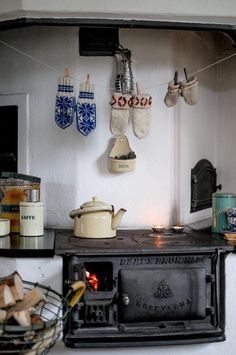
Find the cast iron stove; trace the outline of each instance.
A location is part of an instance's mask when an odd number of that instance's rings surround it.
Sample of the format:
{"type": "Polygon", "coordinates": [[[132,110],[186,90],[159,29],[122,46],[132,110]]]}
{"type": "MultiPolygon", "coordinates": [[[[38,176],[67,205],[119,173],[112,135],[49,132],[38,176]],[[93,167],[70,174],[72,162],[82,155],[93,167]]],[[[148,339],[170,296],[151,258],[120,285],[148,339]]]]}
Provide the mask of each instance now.
{"type": "Polygon", "coordinates": [[[199,232],[188,231],[182,233],[166,234],[154,233],[150,230],[119,230],[116,238],[106,239],[87,239],[74,237],[72,230],[56,230],[56,254],[63,256],[63,293],[66,294],[71,283],[77,280],[84,280],[87,285],[86,291],[83,297],[72,311],[64,332],[64,343],[70,347],[105,347],[180,344],[221,341],[225,340],[225,275],[224,271],[225,257],[228,253],[234,251],[234,245],[218,237],[199,232]]]}

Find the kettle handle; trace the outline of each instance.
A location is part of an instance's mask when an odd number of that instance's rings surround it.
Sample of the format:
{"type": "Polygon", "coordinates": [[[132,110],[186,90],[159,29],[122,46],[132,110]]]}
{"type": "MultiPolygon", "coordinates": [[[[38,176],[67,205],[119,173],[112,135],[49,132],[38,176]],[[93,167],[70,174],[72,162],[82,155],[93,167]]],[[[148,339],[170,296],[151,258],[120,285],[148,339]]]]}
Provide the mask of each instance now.
{"type": "Polygon", "coordinates": [[[73,220],[74,218],[74,217],[78,216],[80,212],[80,209],[74,209],[76,210],[72,210],[69,214],[69,215],[73,220]]]}

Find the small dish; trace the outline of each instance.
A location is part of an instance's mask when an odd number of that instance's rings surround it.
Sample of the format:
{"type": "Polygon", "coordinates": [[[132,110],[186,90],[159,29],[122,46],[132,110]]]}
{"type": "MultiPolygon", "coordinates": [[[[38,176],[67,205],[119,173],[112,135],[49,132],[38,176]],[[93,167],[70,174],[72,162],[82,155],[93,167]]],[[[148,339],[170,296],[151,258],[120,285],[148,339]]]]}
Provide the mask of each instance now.
{"type": "Polygon", "coordinates": [[[182,233],[185,227],[183,226],[173,226],[169,228],[171,229],[171,231],[175,233],[182,233]]]}
{"type": "Polygon", "coordinates": [[[153,226],[152,228],[153,232],[157,232],[162,233],[165,231],[166,227],[164,226],[153,226]]]}

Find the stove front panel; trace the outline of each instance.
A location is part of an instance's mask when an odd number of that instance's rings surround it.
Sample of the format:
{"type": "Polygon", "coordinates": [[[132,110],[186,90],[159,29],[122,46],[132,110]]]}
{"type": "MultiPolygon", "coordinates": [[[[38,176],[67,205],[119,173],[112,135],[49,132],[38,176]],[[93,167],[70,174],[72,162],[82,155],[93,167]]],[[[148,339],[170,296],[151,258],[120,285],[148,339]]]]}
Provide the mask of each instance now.
{"type": "Polygon", "coordinates": [[[156,321],[179,320],[189,320],[202,319],[206,318],[207,294],[206,269],[198,267],[190,267],[187,269],[165,267],[165,269],[161,268],[141,269],[136,270],[130,269],[120,271],[120,311],[119,315],[122,322],[147,322],[156,321]]]}
{"type": "Polygon", "coordinates": [[[126,255],[84,256],[68,255],[63,257],[63,264],[64,294],[66,294],[69,286],[73,281],[84,280],[87,284],[86,292],[71,313],[64,331],[64,340],[66,345],[70,347],[89,347],[138,345],[173,344],[197,343],[224,340],[224,256],[217,252],[205,253],[141,255],[134,254],[126,255]]]}

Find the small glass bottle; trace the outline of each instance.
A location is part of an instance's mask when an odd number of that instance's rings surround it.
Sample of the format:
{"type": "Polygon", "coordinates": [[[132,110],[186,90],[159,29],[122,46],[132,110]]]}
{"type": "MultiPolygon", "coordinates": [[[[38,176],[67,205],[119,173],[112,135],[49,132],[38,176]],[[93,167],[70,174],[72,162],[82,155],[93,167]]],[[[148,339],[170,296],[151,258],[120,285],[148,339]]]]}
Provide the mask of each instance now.
{"type": "Polygon", "coordinates": [[[26,202],[20,202],[20,235],[25,236],[40,236],[44,235],[44,227],[43,208],[43,204],[44,203],[40,202],[39,190],[33,189],[26,189],[25,193],[27,200],[26,202]]]}

